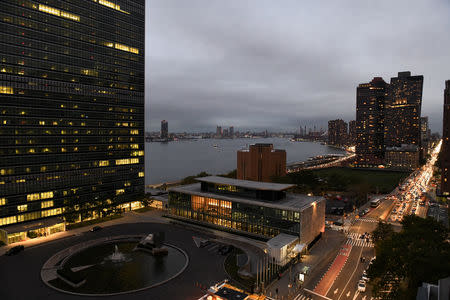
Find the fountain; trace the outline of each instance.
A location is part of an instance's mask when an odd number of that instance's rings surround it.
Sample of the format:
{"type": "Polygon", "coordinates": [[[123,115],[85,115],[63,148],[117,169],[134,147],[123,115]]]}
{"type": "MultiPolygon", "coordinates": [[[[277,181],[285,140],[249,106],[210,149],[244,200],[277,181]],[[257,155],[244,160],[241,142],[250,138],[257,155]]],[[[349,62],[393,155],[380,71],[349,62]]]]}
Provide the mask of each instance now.
{"type": "Polygon", "coordinates": [[[116,243],[115,248],[114,252],[111,255],[107,257],[108,260],[113,262],[114,263],[124,262],[126,259],[125,255],[123,253],[119,252],[117,244],[116,243]]]}
{"type": "Polygon", "coordinates": [[[169,244],[163,244],[164,233],[158,233],[148,236],[141,235],[101,238],[85,244],[78,244],[57,253],[49,260],[53,265],[47,264],[47,267],[41,270],[41,276],[46,284],[59,290],[84,295],[100,295],[130,292],[153,287],[164,283],[179,275],[188,266],[188,255],[182,250],[169,244]],[[138,247],[141,241],[145,241],[142,248],[138,247]],[[135,251],[139,249],[144,251],[135,251]]]}

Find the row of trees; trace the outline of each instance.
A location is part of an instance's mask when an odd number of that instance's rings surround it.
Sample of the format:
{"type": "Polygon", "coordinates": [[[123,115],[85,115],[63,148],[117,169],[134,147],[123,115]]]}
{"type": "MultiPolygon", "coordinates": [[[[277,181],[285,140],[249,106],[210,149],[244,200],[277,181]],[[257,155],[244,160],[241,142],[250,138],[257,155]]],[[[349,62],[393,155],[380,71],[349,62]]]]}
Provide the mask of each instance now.
{"type": "Polygon", "coordinates": [[[403,227],[400,232],[394,232],[390,224],[380,222],[372,235],[375,243],[376,259],[369,269],[368,274],[371,279],[374,295],[383,299],[415,299],[418,287],[424,282],[437,284],[437,280],[450,276],[450,255],[449,230],[441,223],[431,218],[424,219],[411,215],[405,217],[402,222],[403,227]]]}

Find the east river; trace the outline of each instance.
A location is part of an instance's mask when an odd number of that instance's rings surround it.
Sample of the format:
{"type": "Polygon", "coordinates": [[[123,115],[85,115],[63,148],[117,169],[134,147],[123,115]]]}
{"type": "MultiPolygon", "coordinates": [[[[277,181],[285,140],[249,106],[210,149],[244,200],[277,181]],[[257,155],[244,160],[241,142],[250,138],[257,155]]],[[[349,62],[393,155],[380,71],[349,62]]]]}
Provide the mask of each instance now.
{"type": "Polygon", "coordinates": [[[344,153],[344,151],[314,142],[293,142],[283,138],[268,138],[250,139],[246,138],[244,139],[207,139],[175,141],[167,143],[151,142],[145,144],[145,159],[146,169],[145,178],[146,184],[152,184],[176,181],[188,176],[197,174],[203,171],[212,174],[223,174],[236,169],[237,150],[247,148],[249,144],[260,143],[272,143],[275,148],[287,150],[287,163],[304,161],[313,156],[325,154],[329,154],[344,153]]]}

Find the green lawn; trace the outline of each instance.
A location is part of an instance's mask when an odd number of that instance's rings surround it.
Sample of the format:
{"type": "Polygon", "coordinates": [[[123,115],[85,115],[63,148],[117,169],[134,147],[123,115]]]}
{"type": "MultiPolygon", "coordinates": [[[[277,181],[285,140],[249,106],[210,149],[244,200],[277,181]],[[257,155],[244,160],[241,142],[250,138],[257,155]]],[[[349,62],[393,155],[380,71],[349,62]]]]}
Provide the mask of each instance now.
{"type": "Polygon", "coordinates": [[[366,185],[371,193],[379,192],[380,193],[389,193],[404,179],[410,174],[407,172],[400,172],[381,170],[369,170],[346,168],[337,168],[330,168],[326,169],[314,170],[313,174],[320,178],[325,179],[329,188],[336,190],[348,191],[352,186],[361,185],[366,185]]]}

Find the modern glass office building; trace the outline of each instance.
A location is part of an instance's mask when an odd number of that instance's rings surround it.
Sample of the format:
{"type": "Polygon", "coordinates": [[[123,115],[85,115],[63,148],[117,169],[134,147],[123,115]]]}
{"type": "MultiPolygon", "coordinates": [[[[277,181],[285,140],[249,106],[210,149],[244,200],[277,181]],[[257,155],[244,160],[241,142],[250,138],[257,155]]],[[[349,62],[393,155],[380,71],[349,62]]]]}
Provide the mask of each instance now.
{"type": "Polygon", "coordinates": [[[74,219],[96,217],[113,208],[131,209],[144,193],[144,88],[145,0],[2,0],[0,9],[0,239],[9,243],[23,239],[30,229],[39,234],[47,234],[64,229],[62,216],[74,219]]]}
{"type": "Polygon", "coordinates": [[[285,191],[294,185],[261,182],[232,179],[214,176],[196,178],[201,183],[176,187],[169,189],[169,210],[172,217],[208,226],[242,233],[268,239],[282,233],[298,237],[302,243],[309,244],[324,230],[325,214],[325,201],[323,197],[317,197],[289,193],[285,191]]]}

